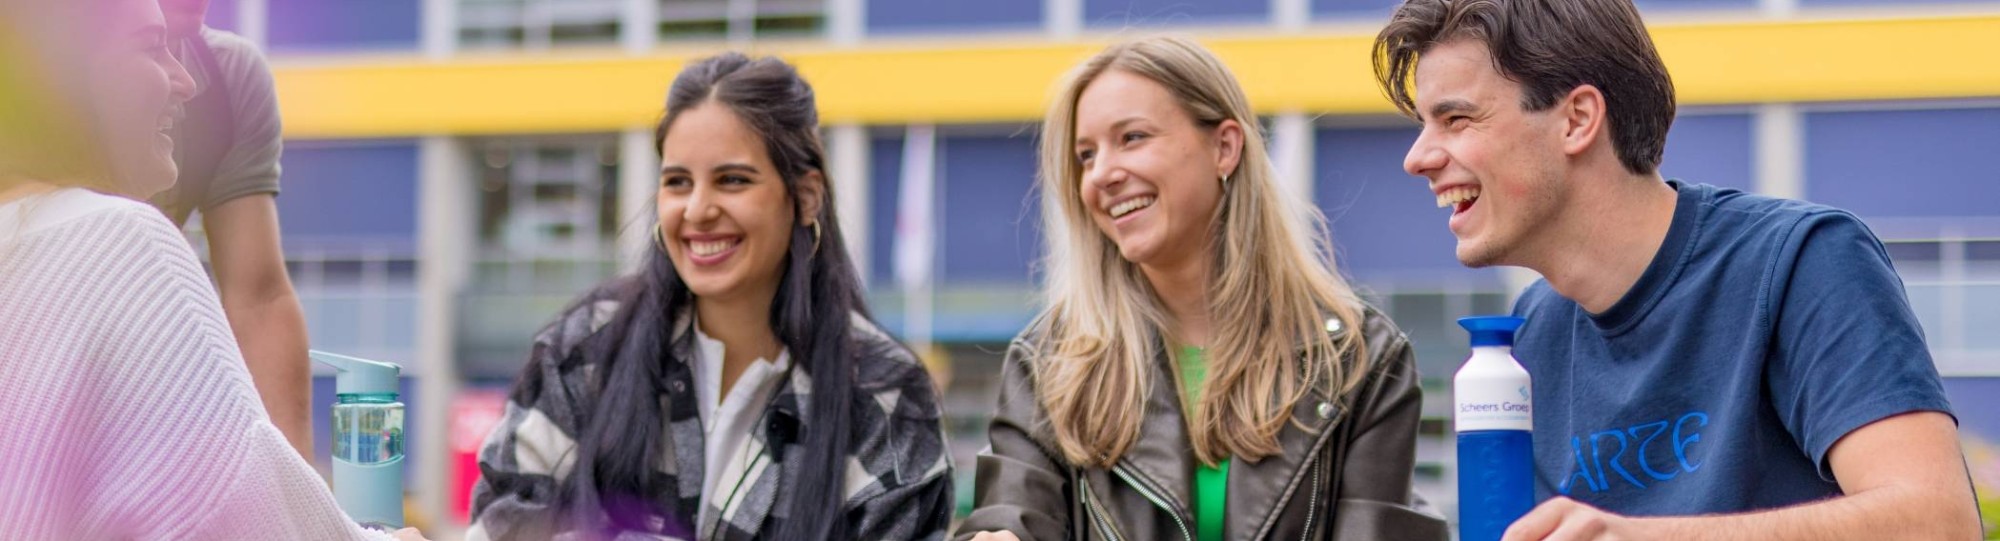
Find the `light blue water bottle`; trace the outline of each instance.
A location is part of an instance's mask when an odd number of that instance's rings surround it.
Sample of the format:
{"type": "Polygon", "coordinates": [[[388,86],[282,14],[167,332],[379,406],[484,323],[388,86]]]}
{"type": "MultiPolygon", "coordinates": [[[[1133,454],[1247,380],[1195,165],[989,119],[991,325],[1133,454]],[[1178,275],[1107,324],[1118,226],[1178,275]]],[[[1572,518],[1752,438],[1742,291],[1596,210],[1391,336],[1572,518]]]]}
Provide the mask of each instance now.
{"type": "Polygon", "coordinates": [[[1529,373],[1511,356],[1515,333],[1525,321],[1511,316],[1464,317],[1458,321],[1471,335],[1472,354],[1454,378],[1454,422],[1457,440],[1460,541],[1497,541],[1512,523],[1533,508],[1532,389],[1529,373]]]}
{"type": "Polygon", "coordinates": [[[392,531],[404,527],[403,501],[404,421],[405,407],[398,398],[400,367],[391,363],[372,361],[311,350],[312,359],[337,369],[336,400],[332,410],[332,488],[338,505],[356,522],[366,527],[392,531]]]}

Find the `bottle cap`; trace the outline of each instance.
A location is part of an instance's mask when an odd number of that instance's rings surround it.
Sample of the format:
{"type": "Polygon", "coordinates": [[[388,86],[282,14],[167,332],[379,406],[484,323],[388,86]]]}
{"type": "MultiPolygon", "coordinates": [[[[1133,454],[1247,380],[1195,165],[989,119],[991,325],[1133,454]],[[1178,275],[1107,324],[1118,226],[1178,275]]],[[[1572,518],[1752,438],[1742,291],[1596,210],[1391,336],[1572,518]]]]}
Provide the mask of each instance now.
{"type": "Polygon", "coordinates": [[[337,369],[336,386],[336,394],[398,394],[400,387],[399,382],[400,368],[397,364],[361,359],[316,350],[307,352],[312,359],[337,369]]]}
{"type": "Polygon", "coordinates": [[[1470,343],[1472,347],[1493,346],[1513,346],[1516,331],[1526,322],[1521,318],[1506,316],[1472,316],[1458,319],[1458,323],[1470,333],[1470,343]]]}

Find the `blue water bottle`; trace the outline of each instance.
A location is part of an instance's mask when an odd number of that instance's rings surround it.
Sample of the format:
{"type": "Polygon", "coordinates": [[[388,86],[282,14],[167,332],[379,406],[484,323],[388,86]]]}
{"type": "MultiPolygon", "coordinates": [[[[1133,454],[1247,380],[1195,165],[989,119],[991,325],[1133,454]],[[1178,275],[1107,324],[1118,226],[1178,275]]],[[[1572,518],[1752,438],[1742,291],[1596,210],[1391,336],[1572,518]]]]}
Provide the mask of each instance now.
{"type": "Polygon", "coordinates": [[[336,501],[349,517],[365,527],[393,531],[404,526],[403,501],[404,421],[405,407],[398,397],[400,366],[390,363],[372,361],[311,350],[312,359],[337,368],[336,399],[332,412],[332,486],[336,501]]]}
{"type": "Polygon", "coordinates": [[[1508,527],[1533,508],[1532,399],[1530,374],[1511,355],[1514,336],[1524,320],[1515,317],[1489,316],[1460,318],[1459,324],[1471,334],[1472,354],[1454,377],[1454,422],[1457,440],[1460,541],[1498,541],[1508,527]]]}

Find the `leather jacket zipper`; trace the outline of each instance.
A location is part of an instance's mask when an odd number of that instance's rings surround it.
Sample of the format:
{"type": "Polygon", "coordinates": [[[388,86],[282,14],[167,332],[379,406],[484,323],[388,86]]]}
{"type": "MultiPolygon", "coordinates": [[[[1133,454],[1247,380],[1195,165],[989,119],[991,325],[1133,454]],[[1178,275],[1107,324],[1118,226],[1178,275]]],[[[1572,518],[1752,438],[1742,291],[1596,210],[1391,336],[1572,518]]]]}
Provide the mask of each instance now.
{"type": "Polygon", "coordinates": [[[1152,488],[1150,484],[1142,481],[1141,477],[1122,464],[1115,464],[1112,469],[1113,473],[1134,487],[1144,497],[1172,517],[1179,528],[1185,541],[1195,541],[1186,520],[1179,511],[1172,506],[1152,488]]]}

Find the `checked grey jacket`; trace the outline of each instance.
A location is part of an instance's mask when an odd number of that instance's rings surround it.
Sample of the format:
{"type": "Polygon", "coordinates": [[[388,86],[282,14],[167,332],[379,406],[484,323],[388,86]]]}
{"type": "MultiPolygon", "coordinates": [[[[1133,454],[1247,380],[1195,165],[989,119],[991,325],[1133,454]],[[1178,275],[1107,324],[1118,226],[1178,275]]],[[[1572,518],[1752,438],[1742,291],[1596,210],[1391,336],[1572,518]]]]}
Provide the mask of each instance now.
{"type": "MultiPolygon", "coordinates": [[[[575,463],[576,435],[594,406],[601,360],[582,358],[579,345],[610,334],[600,332],[637,291],[636,282],[629,278],[614,281],[587,295],[536,336],[528,365],[510,395],[503,419],[487,437],[478,457],[482,476],[474,488],[470,540],[586,539],[564,529],[567,522],[551,502],[575,463]]],[[[942,539],[948,527],[953,503],[953,483],[934,383],[914,356],[872,323],[857,315],[847,322],[857,350],[853,426],[835,428],[852,432],[844,504],[849,530],[838,535],[849,539],[920,540],[942,539]]],[[[695,525],[702,499],[703,443],[689,355],[674,347],[665,369],[662,402],[667,425],[660,448],[673,450],[656,465],[664,490],[651,504],[666,513],[652,521],[652,531],[623,533],[617,539],[755,540],[773,538],[785,518],[778,492],[795,485],[801,469],[799,440],[810,423],[810,380],[804,370],[790,370],[789,379],[766,406],[766,419],[751,435],[765,450],[764,466],[752,467],[731,510],[712,513],[717,523],[695,525]]],[[[691,318],[684,315],[675,321],[674,344],[691,331],[691,318]]]]}

